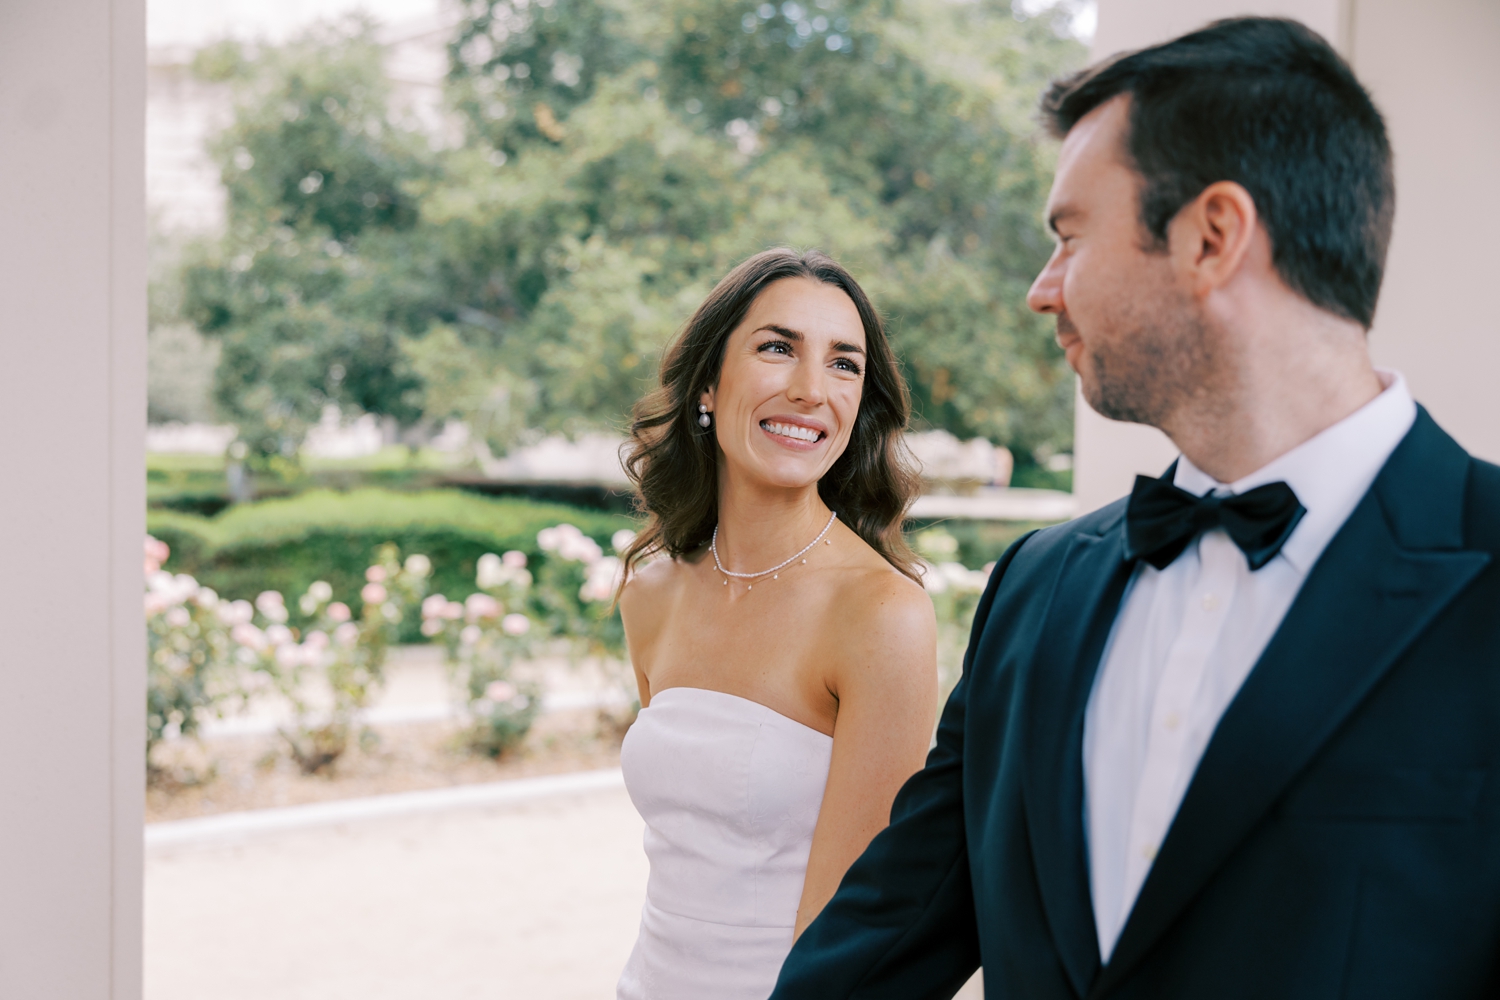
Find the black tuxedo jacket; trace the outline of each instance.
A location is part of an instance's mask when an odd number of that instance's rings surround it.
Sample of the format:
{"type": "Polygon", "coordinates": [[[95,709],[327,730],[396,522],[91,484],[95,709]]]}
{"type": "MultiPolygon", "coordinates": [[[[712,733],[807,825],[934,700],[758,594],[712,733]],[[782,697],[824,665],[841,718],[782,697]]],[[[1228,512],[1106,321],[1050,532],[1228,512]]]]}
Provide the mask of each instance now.
{"type": "Polygon", "coordinates": [[[1123,502],[1021,540],[999,561],[978,610],[962,679],[945,709],[927,766],[897,796],[890,825],[852,867],[832,901],[792,949],[771,1000],[949,998],[982,962],[986,1000],[1317,998],[1433,1000],[1500,996],[1500,467],[1474,460],[1423,412],[1319,561],[1240,692],[1221,718],[1108,963],[1101,966],[1086,867],[1081,741],[1086,700],[1132,567],[1124,555],[1123,502]]]}

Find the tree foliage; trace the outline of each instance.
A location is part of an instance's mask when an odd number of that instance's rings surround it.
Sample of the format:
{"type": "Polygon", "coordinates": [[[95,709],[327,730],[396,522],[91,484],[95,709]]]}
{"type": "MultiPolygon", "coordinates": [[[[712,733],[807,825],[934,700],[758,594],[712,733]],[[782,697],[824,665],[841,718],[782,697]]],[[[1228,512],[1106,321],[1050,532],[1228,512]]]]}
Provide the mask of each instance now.
{"type": "Polygon", "coordinates": [[[532,428],[571,432],[621,425],[632,401],[651,384],[661,348],[725,269],[768,245],[820,246],[845,262],[865,284],[886,316],[914,388],[919,424],[1009,444],[1024,457],[1036,448],[1069,446],[1072,381],[1045,324],[1024,309],[1024,291],[1051,247],[1039,220],[1051,166],[1031,113],[1044,81],[1082,61],[1082,47],[996,0],[817,0],[776,4],[726,0],[470,0],[452,43],[447,95],[467,134],[459,148],[435,149],[393,112],[368,27],[329,29],[286,47],[211,61],[239,82],[238,113],[215,148],[229,192],[229,230],[221,245],[204,248],[184,272],[183,312],[203,331],[223,339],[217,400],[262,453],[285,449],[328,402],[413,422],[463,416],[499,450],[532,428]]]}

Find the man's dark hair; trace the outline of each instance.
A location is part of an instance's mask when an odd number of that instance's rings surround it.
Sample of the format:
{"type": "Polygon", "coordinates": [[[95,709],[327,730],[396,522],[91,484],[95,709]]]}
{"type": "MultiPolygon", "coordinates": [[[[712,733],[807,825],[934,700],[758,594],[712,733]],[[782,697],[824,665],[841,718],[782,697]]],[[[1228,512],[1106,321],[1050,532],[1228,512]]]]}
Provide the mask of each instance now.
{"type": "Polygon", "coordinates": [[[1371,327],[1392,227],[1394,190],[1390,149],[1382,117],[1348,65],[1321,36],[1293,20],[1263,18],[1224,19],[1164,44],[1120,55],[1053,84],[1042,100],[1043,118],[1061,138],[1088,112],[1120,94],[1131,96],[1127,151],[1144,180],[1140,196],[1141,219],[1156,248],[1164,248],[1169,221],[1212,182],[1239,182],[1252,197],[1271,241],[1274,267],[1287,284],[1318,307],[1371,327]]]}

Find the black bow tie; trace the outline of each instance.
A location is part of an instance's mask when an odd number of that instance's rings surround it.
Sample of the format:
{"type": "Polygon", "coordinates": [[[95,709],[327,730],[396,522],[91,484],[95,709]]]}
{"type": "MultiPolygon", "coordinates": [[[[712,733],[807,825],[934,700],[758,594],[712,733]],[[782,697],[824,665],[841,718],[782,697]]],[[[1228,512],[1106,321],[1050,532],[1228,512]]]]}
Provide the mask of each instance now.
{"type": "Polygon", "coordinates": [[[1199,534],[1221,526],[1245,555],[1252,571],[1259,569],[1276,556],[1306,511],[1291,488],[1284,482],[1269,483],[1237,495],[1197,497],[1164,479],[1137,476],[1126,512],[1128,558],[1144,559],[1160,571],[1172,563],[1199,534]]]}

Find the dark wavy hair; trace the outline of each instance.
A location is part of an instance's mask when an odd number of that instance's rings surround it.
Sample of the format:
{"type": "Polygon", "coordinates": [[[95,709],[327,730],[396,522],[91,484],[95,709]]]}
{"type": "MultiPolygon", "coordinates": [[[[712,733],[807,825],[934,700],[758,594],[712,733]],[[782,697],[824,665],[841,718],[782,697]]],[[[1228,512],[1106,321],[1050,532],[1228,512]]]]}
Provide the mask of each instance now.
{"type": "Polygon", "coordinates": [[[718,383],[728,339],[764,288],[781,279],[802,277],[839,288],[849,296],[860,317],[866,340],[865,377],[860,405],[847,447],[818,483],[819,496],[853,530],[902,574],[918,581],[917,559],[902,534],[903,517],[920,489],[920,479],[901,437],[910,417],[909,392],[874,306],[848,271],[823,252],[777,248],[762,252],[740,263],[719,282],[663,356],[659,387],[635,404],[624,466],[635,488],[637,508],[649,516],[645,528],[623,554],[625,584],[642,560],[661,552],[680,558],[707,544],[717,523],[719,447],[714,433],[697,425],[697,403],[702,393],[718,383]]]}

